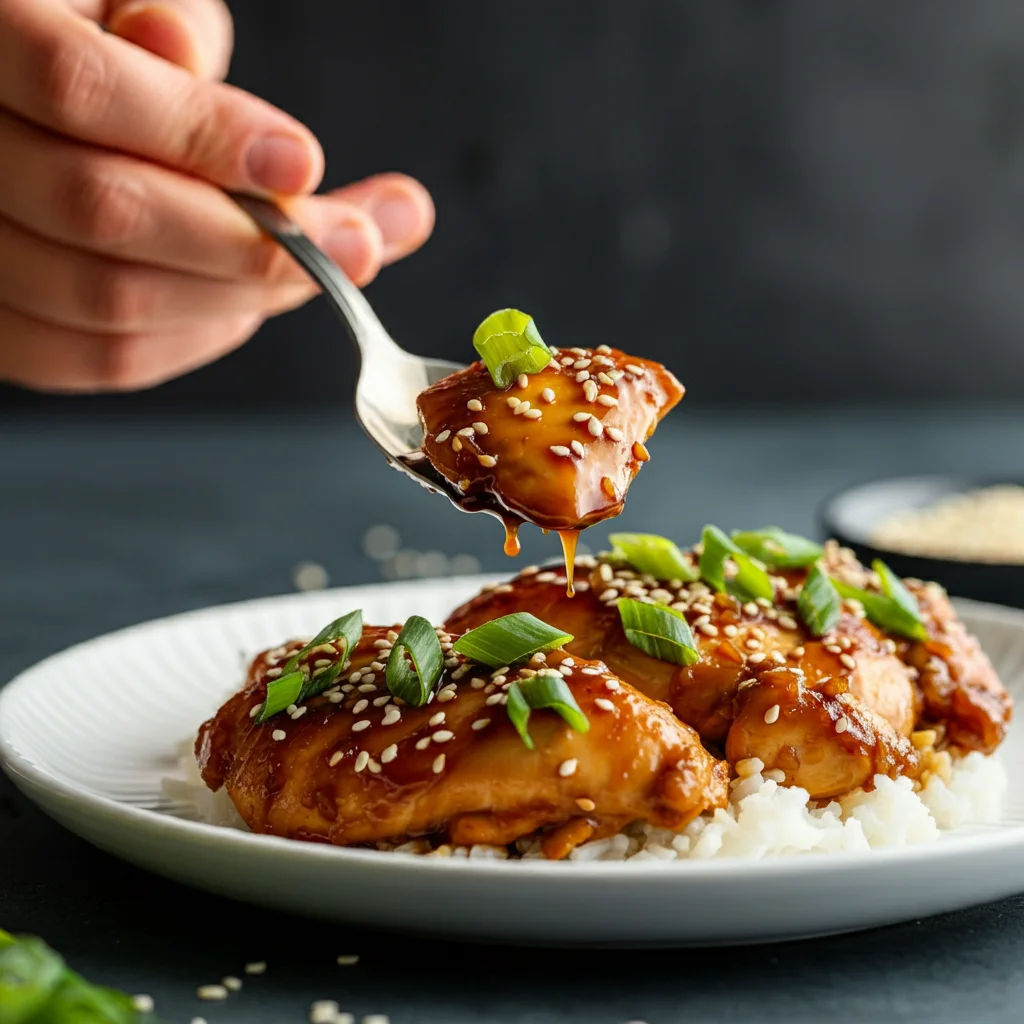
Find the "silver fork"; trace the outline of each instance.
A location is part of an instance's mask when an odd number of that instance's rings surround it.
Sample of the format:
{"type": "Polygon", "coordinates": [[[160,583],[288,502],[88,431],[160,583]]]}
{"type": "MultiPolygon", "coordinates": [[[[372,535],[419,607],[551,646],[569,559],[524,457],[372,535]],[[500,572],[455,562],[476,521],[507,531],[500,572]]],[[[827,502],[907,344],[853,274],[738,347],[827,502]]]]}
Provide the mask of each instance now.
{"type": "Polygon", "coordinates": [[[363,295],[344,272],[306,236],[298,224],[272,202],[241,194],[232,194],[232,198],[249,214],[260,228],[278,242],[322,288],[325,297],[341,320],[360,354],[360,368],[355,397],[356,418],[369,437],[383,450],[389,464],[432,491],[443,494],[462,511],[486,511],[501,515],[485,501],[467,502],[462,492],[435,470],[422,452],[423,434],[417,411],[416,398],[427,386],[463,367],[450,361],[420,358],[400,348],[386,331],[363,295]]]}

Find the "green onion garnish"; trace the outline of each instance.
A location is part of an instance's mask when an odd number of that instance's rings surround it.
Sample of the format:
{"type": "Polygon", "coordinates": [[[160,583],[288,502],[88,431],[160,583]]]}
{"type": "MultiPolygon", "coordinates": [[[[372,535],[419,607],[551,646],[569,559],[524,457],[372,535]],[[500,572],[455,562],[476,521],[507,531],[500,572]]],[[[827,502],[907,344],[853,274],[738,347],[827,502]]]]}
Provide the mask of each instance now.
{"type": "Polygon", "coordinates": [[[621,598],[617,604],[625,635],[632,645],[657,659],[681,665],[691,665],[699,660],[699,652],[688,624],[682,614],[662,604],[651,604],[628,598],[621,598]]]}
{"type": "Polygon", "coordinates": [[[531,374],[538,372],[546,367],[552,358],[550,350],[543,341],[532,318],[526,314],[514,309],[502,309],[491,314],[476,328],[472,344],[485,363],[495,384],[500,388],[509,388],[522,373],[531,374]]]}
{"type": "Polygon", "coordinates": [[[774,588],[766,570],[745,553],[720,529],[712,525],[704,527],[702,535],[702,553],[700,559],[700,576],[718,592],[727,593],[743,601],[760,598],[774,601],[774,588]],[[725,576],[725,562],[731,558],[737,567],[737,574],[729,580],[725,576]]]}
{"type": "Polygon", "coordinates": [[[609,539],[613,546],[612,557],[624,559],[636,571],[664,580],[676,580],[692,582],[698,579],[698,574],[675,543],[669,539],[658,535],[629,533],[613,533],[609,539]]]}
{"type": "Polygon", "coordinates": [[[363,627],[361,610],[356,610],[331,622],[312,640],[288,660],[279,677],[268,682],[265,701],[255,719],[258,724],[262,724],[291,705],[299,703],[322,692],[333,684],[344,669],[346,661],[362,636],[363,627]],[[300,661],[321,644],[332,643],[344,639],[344,645],[333,664],[309,676],[299,666],[300,661]]]}
{"type": "Polygon", "coordinates": [[[920,616],[920,610],[916,600],[885,564],[877,560],[872,565],[881,578],[882,594],[860,589],[833,578],[833,585],[842,597],[859,601],[863,606],[868,620],[881,629],[913,640],[927,640],[928,632],[920,616]]]}
{"type": "Polygon", "coordinates": [[[265,700],[255,720],[258,724],[262,724],[291,705],[299,702],[305,680],[303,673],[297,670],[269,681],[265,700]]]}
{"type": "Polygon", "coordinates": [[[832,581],[820,566],[815,565],[809,573],[802,587],[798,600],[798,612],[812,634],[819,637],[834,627],[839,619],[841,610],[841,597],[832,581]]]}
{"type": "Polygon", "coordinates": [[[388,689],[392,695],[415,707],[423,706],[443,672],[444,664],[444,655],[434,628],[429,621],[421,616],[413,615],[407,620],[394,644],[386,665],[385,677],[388,689]]]}
{"type": "Polygon", "coordinates": [[[493,620],[467,632],[454,643],[453,650],[475,661],[492,668],[511,665],[528,658],[534,654],[561,647],[573,639],[573,635],[556,628],[526,612],[517,612],[493,620]]]}
{"type": "Polygon", "coordinates": [[[579,707],[563,677],[553,670],[545,670],[530,678],[514,681],[507,692],[508,699],[506,707],[508,715],[526,747],[532,751],[536,747],[527,729],[532,709],[550,709],[558,713],[574,731],[586,733],[590,728],[588,719],[579,707]]]}
{"type": "Polygon", "coordinates": [[[732,540],[744,553],[757,559],[772,569],[798,568],[812,564],[823,554],[823,548],[811,540],[785,532],[778,527],[770,526],[754,531],[733,531],[732,540]]]}

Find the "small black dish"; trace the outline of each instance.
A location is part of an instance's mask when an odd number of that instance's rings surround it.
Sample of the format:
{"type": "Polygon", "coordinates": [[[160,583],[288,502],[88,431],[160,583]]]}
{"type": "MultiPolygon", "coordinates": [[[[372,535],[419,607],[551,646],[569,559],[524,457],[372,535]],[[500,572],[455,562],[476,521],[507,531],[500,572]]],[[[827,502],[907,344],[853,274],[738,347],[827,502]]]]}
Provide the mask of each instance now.
{"type": "Polygon", "coordinates": [[[1001,564],[910,555],[874,547],[868,539],[874,526],[892,514],[910,509],[933,505],[948,497],[998,484],[1017,484],[1015,480],[982,480],[952,477],[922,476],[896,478],[863,484],[843,491],[827,500],[821,508],[820,516],[824,533],[853,550],[861,561],[868,565],[875,558],[881,558],[900,576],[936,581],[946,588],[950,595],[1024,608],[1024,565],[1001,564]]]}

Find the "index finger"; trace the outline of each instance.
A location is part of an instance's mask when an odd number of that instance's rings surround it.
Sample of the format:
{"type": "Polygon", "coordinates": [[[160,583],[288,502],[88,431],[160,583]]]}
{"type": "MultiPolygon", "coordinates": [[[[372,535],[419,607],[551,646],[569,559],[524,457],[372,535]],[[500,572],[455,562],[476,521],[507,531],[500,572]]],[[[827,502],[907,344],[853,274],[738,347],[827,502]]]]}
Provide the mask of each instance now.
{"type": "Polygon", "coordinates": [[[9,0],[0,6],[0,104],[43,127],[107,148],[131,153],[200,177],[226,188],[281,194],[300,194],[314,190],[323,171],[323,155],[312,133],[278,109],[236,88],[201,79],[113,35],[101,32],[94,24],[61,5],[24,0],[9,0]]]}

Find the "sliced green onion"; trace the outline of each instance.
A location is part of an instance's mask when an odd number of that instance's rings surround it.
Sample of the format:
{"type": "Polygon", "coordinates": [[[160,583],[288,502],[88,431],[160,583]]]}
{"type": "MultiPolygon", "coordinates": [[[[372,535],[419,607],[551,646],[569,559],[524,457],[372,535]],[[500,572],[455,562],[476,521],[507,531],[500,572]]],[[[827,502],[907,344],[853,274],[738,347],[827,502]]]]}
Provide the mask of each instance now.
{"type": "Polygon", "coordinates": [[[774,601],[774,590],[770,577],[764,568],[747,555],[720,529],[712,525],[704,527],[702,535],[702,553],[700,559],[700,576],[718,592],[727,593],[743,601],[760,598],[774,601]],[[725,575],[725,562],[731,558],[738,569],[734,578],[727,579],[725,575]]]}
{"type": "Polygon", "coordinates": [[[305,682],[305,676],[301,671],[296,670],[268,682],[266,697],[260,711],[256,716],[256,724],[262,724],[288,707],[299,702],[305,682]]]}
{"type": "Polygon", "coordinates": [[[514,309],[503,309],[490,314],[476,329],[473,339],[473,346],[485,363],[496,385],[503,389],[511,386],[521,373],[534,374],[545,368],[552,358],[550,350],[541,337],[531,316],[514,309]]]}
{"type": "Polygon", "coordinates": [[[778,527],[770,526],[754,531],[733,531],[732,540],[744,553],[757,559],[770,568],[776,569],[797,568],[813,564],[823,553],[823,548],[818,544],[806,538],[785,532],[778,527]]]}
{"type": "Polygon", "coordinates": [[[281,676],[268,682],[265,701],[255,719],[258,724],[262,724],[291,705],[299,703],[322,692],[333,684],[343,671],[346,661],[362,636],[363,627],[361,610],[357,610],[335,620],[322,629],[316,637],[290,658],[283,668],[281,676]],[[332,643],[344,639],[344,644],[335,662],[329,667],[307,677],[299,667],[299,662],[321,644],[332,643]]]}
{"type": "Polygon", "coordinates": [[[411,706],[419,707],[426,704],[429,696],[444,670],[444,655],[433,625],[422,616],[414,615],[407,620],[394,644],[386,665],[385,676],[388,689],[392,695],[401,699],[411,706]]]}
{"type": "Polygon", "coordinates": [[[690,665],[699,661],[699,652],[688,624],[682,614],[662,604],[651,604],[628,598],[618,600],[618,609],[626,637],[632,645],[657,659],[681,665],[690,665]]]}
{"type": "Polygon", "coordinates": [[[517,612],[493,620],[467,632],[454,643],[452,650],[491,668],[513,664],[526,659],[536,653],[558,648],[573,640],[573,635],[556,628],[526,612],[517,612]]]}
{"type": "MultiPolygon", "coordinates": [[[[908,591],[898,597],[860,589],[833,578],[833,585],[842,597],[860,602],[869,621],[881,629],[913,640],[926,640],[929,634],[921,619],[917,603],[908,591]],[[910,605],[904,603],[907,597],[911,601],[910,605]]],[[[900,590],[906,590],[886,566],[887,574],[899,585],[900,590]]],[[[887,584],[887,576],[881,573],[883,590],[887,584]]]]}
{"type": "Polygon", "coordinates": [[[820,566],[815,565],[809,573],[802,587],[798,600],[798,611],[802,619],[812,634],[820,637],[835,626],[841,614],[841,597],[832,581],[820,566]]]}
{"type": "Polygon", "coordinates": [[[560,715],[572,729],[583,734],[590,730],[589,720],[579,707],[563,677],[552,670],[539,672],[535,677],[514,681],[508,690],[507,713],[523,742],[531,751],[536,747],[527,729],[532,709],[551,709],[560,715]]]}
{"type": "Polygon", "coordinates": [[[92,984],[74,972],[66,970],[61,984],[54,993],[42,1017],[33,1019],[40,1024],[55,1022],[89,1022],[93,1024],[137,1024],[144,1020],[152,1020],[151,1016],[141,1014],[135,1007],[133,998],[122,992],[92,984]]]}
{"type": "Polygon", "coordinates": [[[287,675],[296,668],[300,661],[319,645],[343,639],[347,642],[340,656],[342,663],[348,657],[351,651],[361,639],[363,627],[361,609],[340,617],[327,625],[305,646],[288,660],[283,669],[283,675],[287,675]]]}
{"type": "Polygon", "coordinates": [[[61,957],[38,938],[21,937],[6,945],[0,955],[0,1020],[18,1022],[28,1022],[38,1020],[63,978],[65,969],[61,957]]]}
{"type": "Polygon", "coordinates": [[[658,535],[629,533],[614,533],[608,538],[613,546],[612,555],[625,560],[638,572],[664,580],[677,580],[691,583],[699,578],[696,570],[686,559],[677,545],[669,539],[658,535]]]}
{"type": "Polygon", "coordinates": [[[897,603],[906,614],[924,628],[918,601],[906,587],[901,579],[879,558],[872,561],[872,569],[880,576],[880,584],[883,594],[897,603]]]}
{"type": "Polygon", "coordinates": [[[16,941],[12,935],[1,929],[0,930],[0,951],[15,943],[16,941]]]}

